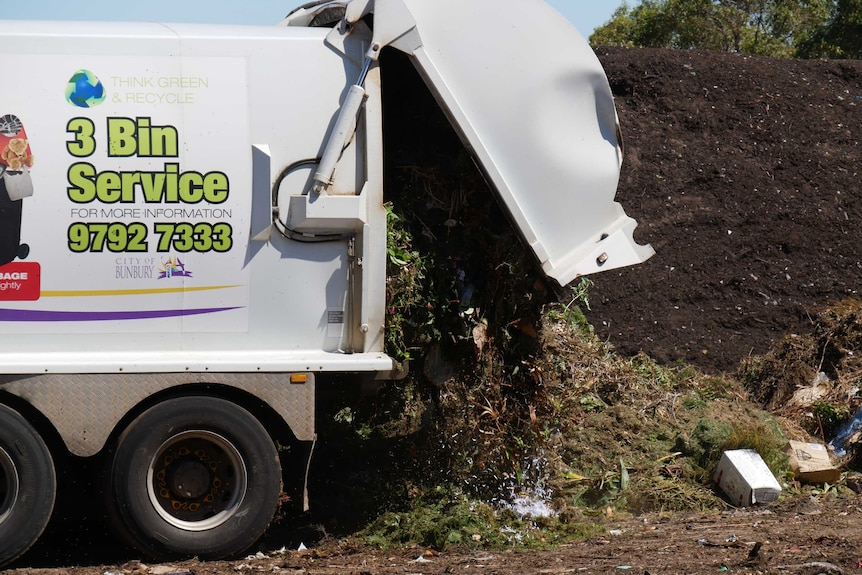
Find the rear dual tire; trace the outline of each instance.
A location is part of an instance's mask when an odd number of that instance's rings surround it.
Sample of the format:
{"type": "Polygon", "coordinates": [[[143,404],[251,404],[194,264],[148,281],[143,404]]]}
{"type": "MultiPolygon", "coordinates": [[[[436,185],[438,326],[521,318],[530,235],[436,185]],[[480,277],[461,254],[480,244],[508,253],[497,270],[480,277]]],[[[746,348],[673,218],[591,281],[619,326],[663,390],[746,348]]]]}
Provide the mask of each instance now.
{"type": "Polygon", "coordinates": [[[56,475],[52,457],[46,445],[32,425],[17,412],[4,405],[0,405],[0,566],[7,564],[24,554],[39,538],[47,525],[53,510],[56,494],[56,475]]]}
{"type": "Polygon", "coordinates": [[[234,556],[246,550],[261,537],[275,514],[281,491],[281,467],[274,443],[259,421],[237,404],[211,397],[185,397],[165,401],[147,410],[134,420],[119,438],[109,472],[109,505],[120,532],[129,543],[150,557],[161,560],[195,556],[205,560],[234,556]]]}

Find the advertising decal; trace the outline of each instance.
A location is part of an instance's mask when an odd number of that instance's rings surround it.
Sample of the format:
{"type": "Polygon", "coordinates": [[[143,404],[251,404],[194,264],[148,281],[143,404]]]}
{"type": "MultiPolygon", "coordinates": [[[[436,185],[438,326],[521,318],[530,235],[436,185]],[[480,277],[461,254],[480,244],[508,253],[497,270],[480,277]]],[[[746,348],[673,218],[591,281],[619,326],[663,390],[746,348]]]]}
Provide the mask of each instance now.
{"type": "Polygon", "coordinates": [[[22,55],[21,69],[33,71],[20,90],[4,98],[5,110],[0,110],[0,324],[7,333],[175,332],[226,332],[247,330],[248,278],[245,255],[249,227],[251,166],[244,60],[237,58],[116,58],[101,56],[74,57],[22,55]]]}

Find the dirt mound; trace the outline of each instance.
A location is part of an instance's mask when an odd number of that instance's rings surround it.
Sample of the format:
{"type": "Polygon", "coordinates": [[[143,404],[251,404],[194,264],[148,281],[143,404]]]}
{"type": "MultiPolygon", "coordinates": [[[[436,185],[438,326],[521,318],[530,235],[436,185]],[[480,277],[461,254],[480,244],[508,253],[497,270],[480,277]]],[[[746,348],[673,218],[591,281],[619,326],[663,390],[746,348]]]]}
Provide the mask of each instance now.
{"type": "Polygon", "coordinates": [[[635,238],[656,248],[657,254],[644,265],[595,275],[588,317],[600,336],[628,356],[641,350],[662,363],[687,362],[709,372],[733,372],[745,356],[764,353],[790,330],[808,330],[811,319],[822,307],[856,294],[862,284],[862,269],[857,228],[862,212],[858,180],[862,115],[862,62],[781,60],[737,54],[667,50],[602,48],[597,50],[615,94],[626,147],[618,199],[639,224],[635,238]]]}

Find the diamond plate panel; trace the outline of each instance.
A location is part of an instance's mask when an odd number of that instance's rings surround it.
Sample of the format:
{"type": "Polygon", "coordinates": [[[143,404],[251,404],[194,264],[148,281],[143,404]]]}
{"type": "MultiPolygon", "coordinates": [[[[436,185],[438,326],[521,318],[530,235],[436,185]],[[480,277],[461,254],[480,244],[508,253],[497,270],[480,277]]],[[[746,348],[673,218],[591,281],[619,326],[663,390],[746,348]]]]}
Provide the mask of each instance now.
{"type": "Polygon", "coordinates": [[[299,440],[310,441],[314,436],[315,387],[313,374],[309,374],[306,384],[290,384],[290,374],[276,373],[221,374],[217,373],[138,373],[132,374],[49,374],[33,376],[0,375],[0,389],[20,397],[30,403],[48,418],[57,429],[72,454],[85,457],[96,454],[105,444],[109,435],[124,415],[152,394],[181,385],[206,383],[224,385],[239,389],[257,397],[273,408],[285,421],[299,440]]]}

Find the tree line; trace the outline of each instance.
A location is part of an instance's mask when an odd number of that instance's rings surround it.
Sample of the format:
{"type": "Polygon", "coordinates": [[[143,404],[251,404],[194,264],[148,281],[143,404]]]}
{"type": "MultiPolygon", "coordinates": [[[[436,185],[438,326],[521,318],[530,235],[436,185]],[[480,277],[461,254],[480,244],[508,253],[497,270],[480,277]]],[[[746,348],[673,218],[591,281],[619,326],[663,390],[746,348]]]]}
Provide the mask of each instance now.
{"type": "Polygon", "coordinates": [[[632,8],[625,2],[617,9],[609,21],[595,30],[589,39],[592,46],[609,45],[635,47],[659,47],[729,51],[781,57],[862,59],[862,0],[643,0],[632,8]]]}

